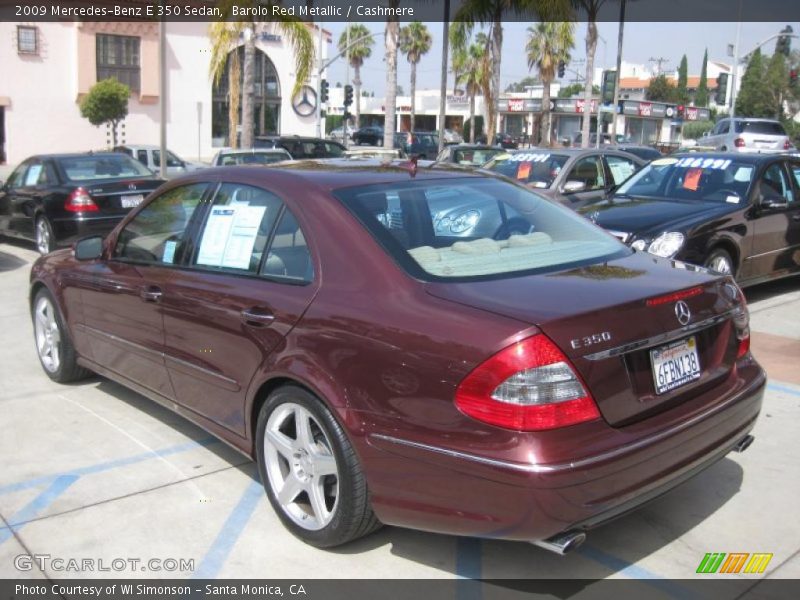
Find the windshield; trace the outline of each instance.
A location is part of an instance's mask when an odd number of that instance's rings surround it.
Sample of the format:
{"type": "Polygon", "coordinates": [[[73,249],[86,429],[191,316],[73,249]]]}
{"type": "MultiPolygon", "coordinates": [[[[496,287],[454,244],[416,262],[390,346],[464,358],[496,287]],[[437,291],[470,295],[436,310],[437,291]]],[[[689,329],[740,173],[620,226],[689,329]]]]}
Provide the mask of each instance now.
{"type": "Polygon", "coordinates": [[[556,205],[520,186],[494,179],[465,178],[461,179],[442,179],[375,185],[337,190],[335,194],[372,234],[386,251],[412,276],[428,281],[441,280],[497,279],[512,273],[522,274],[554,271],[602,262],[629,254],[628,248],[569,209],[556,205]]]}
{"type": "Polygon", "coordinates": [[[663,158],[653,161],[620,186],[615,196],[632,196],[684,201],[727,203],[738,204],[746,198],[755,170],[754,164],[734,159],[693,155],[689,157],[677,158],[663,158]]]}
{"type": "Polygon", "coordinates": [[[89,155],[63,158],[56,160],[68,180],[75,181],[90,181],[115,178],[152,176],[152,172],[140,163],[123,154],[116,155],[89,155]]]}
{"type": "Polygon", "coordinates": [[[483,167],[488,169],[543,189],[551,186],[568,159],[567,155],[553,154],[545,152],[522,152],[513,154],[503,154],[495,157],[483,167]]]}

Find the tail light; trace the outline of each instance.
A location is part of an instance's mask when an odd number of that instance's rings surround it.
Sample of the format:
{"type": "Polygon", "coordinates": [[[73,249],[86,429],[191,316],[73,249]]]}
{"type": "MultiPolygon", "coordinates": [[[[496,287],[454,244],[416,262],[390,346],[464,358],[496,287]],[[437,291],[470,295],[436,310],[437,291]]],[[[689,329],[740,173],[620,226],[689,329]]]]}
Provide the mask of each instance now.
{"type": "Polygon", "coordinates": [[[505,348],[474,369],[459,385],[456,392],[455,404],[463,413],[477,420],[509,429],[524,431],[539,431],[564,427],[601,418],[597,406],[565,355],[549,338],[541,333],[505,348]]]}
{"type": "Polygon", "coordinates": [[[736,138],[734,141],[735,148],[736,147],[744,147],[745,145],[745,140],[742,138],[736,138]]]}
{"type": "Polygon", "coordinates": [[[783,148],[784,150],[788,150],[792,148],[792,145],[789,139],[788,138],[784,141],[783,148]]]}
{"type": "Polygon", "coordinates": [[[737,285],[739,305],[733,319],[736,332],[736,336],[738,341],[737,360],[746,356],[750,349],[749,309],[747,308],[745,296],[741,290],[737,285]]]}
{"type": "Polygon", "coordinates": [[[81,187],[78,187],[70,193],[65,204],[65,210],[72,212],[95,212],[99,210],[98,207],[85,189],[81,187]]]}

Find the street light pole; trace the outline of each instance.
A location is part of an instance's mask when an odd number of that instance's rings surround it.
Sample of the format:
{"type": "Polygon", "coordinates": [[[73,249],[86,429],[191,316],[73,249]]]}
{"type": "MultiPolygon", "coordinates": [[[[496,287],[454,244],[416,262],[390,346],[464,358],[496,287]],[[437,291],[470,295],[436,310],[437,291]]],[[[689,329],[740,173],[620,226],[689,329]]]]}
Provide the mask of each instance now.
{"type": "Polygon", "coordinates": [[[616,144],[617,124],[617,108],[619,103],[619,99],[621,72],[621,68],[623,48],[623,39],[625,15],[626,0],[621,0],[619,24],[618,43],[616,66],[616,72],[613,99],[612,108],[612,142],[616,144]]]}
{"type": "Polygon", "coordinates": [[[167,86],[166,51],[166,20],[162,17],[159,24],[159,115],[160,123],[159,127],[160,145],[160,163],[159,168],[161,178],[166,178],[167,173],[166,158],[167,147],[166,138],[166,90],[167,86]]]}
{"type": "Polygon", "coordinates": [[[737,76],[739,65],[739,48],[741,28],[741,22],[742,0],[739,0],[736,37],[734,47],[734,61],[731,80],[731,101],[730,118],[735,118],[735,103],[737,92],[736,88],[737,84],[737,76]]]}
{"type": "MultiPolygon", "coordinates": [[[[440,86],[439,125],[439,138],[438,151],[440,154],[444,147],[445,122],[446,118],[446,102],[447,80],[448,49],[449,43],[449,26],[450,0],[445,0],[444,4],[443,33],[442,62],[440,86]]],[[[412,104],[414,100],[412,97],[412,104]]]]}

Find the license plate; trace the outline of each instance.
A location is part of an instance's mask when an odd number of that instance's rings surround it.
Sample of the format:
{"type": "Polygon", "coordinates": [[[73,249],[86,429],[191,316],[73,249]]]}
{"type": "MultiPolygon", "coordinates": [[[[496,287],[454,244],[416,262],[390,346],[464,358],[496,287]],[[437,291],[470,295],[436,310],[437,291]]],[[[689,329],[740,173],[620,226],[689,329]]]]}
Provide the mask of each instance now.
{"type": "Polygon", "coordinates": [[[122,208],[132,208],[136,207],[143,201],[144,197],[141,193],[138,195],[127,195],[121,197],[121,204],[122,208]]]}
{"type": "Polygon", "coordinates": [[[662,394],[700,378],[701,372],[695,337],[694,336],[654,349],[650,351],[654,383],[656,394],[662,394]]]}

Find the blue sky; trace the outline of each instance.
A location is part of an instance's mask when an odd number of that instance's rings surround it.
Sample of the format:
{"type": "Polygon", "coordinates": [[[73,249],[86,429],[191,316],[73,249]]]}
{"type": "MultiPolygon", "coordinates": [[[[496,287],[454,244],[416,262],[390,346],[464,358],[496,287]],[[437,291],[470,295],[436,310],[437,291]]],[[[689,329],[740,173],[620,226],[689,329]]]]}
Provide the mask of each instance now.
{"type": "MultiPolygon", "coordinates": [[[[650,58],[664,57],[669,60],[662,65],[665,71],[676,70],[683,54],[687,55],[690,75],[699,75],[704,51],[708,47],[710,60],[732,62],[727,56],[727,45],[734,43],[737,26],[736,22],[704,23],[669,23],[631,22],[625,24],[623,54],[623,60],[647,65],[650,58]]],[[[504,40],[501,70],[503,89],[509,83],[519,80],[529,75],[524,52],[528,23],[509,22],[504,25],[504,40]]],[[[417,66],[418,89],[438,88],[440,75],[442,23],[426,23],[433,37],[433,48],[417,66]]],[[[382,96],[385,88],[385,70],[383,62],[383,37],[376,39],[372,56],[361,69],[364,88],[382,96]]],[[[601,39],[597,45],[596,65],[611,68],[615,67],[618,31],[618,23],[598,23],[601,39]]],[[[780,31],[787,23],[741,23],[740,54],[745,54],[766,38],[780,31]]],[[[576,28],[576,47],[573,53],[574,60],[585,58],[584,41],[587,24],[579,23],[576,28]]],[[[398,61],[398,82],[408,93],[410,68],[402,56],[398,61]]],[[[337,81],[344,83],[345,75],[344,61],[340,60],[331,67],[328,78],[333,86],[337,81]]],[[[325,27],[334,34],[334,42],[328,50],[333,55],[333,47],[345,28],[345,23],[326,23],[325,27]]],[[[384,30],[384,23],[366,23],[369,30],[379,32],[384,30]]],[[[774,49],[774,40],[764,46],[766,53],[771,54],[774,49]]],[[[789,23],[796,34],[800,33],[800,23],[789,23]]],[[[800,40],[793,39],[793,48],[800,48],[800,40]]],[[[584,67],[576,66],[582,72],[584,67]]]]}

